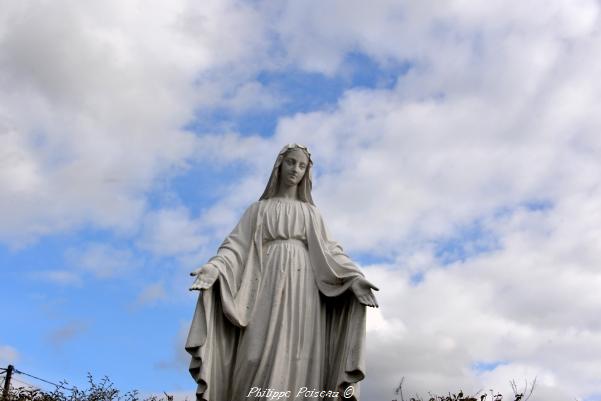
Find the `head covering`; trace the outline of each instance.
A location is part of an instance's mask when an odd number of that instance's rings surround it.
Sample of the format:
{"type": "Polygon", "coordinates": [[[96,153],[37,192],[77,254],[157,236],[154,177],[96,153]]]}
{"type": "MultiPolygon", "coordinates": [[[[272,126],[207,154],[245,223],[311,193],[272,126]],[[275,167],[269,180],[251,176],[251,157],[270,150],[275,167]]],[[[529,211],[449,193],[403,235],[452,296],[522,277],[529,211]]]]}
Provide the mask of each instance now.
{"type": "Polygon", "coordinates": [[[309,203],[314,206],[314,203],[311,195],[312,183],[312,178],[311,174],[312,166],[312,162],[310,154],[306,146],[293,143],[284,146],[277,156],[272,172],[264,192],[260,199],[261,200],[268,199],[276,196],[279,188],[279,178],[280,167],[286,155],[293,150],[302,150],[308,158],[308,164],[303,177],[298,185],[297,197],[301,201],[309,203]]]}

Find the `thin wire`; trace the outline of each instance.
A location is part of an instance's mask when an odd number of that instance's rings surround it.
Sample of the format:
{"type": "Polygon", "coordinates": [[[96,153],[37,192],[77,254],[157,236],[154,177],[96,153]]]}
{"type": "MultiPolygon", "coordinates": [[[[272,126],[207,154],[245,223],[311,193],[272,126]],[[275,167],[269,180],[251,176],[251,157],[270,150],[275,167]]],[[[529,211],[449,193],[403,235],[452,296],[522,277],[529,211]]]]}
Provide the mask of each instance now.
{"type": "Polygon", "coordinates": [[[32,385],[32,384],[25,382],[15,378],[13,378],[13,380],[20,383],[31,387],[35,389],[41,389],[40,387],[32,385]]]}
{"type": "Polygon", "coordinates": [[[41,381],[52,385],[58,388],[60,388],[72,391],[74,389],[72,388],[66,387],[60,384],[57,384],[53,382],[43,379],[38,377],[16,369],[14,369],[14,372],[18,374],[22,374],[41,381]]]}

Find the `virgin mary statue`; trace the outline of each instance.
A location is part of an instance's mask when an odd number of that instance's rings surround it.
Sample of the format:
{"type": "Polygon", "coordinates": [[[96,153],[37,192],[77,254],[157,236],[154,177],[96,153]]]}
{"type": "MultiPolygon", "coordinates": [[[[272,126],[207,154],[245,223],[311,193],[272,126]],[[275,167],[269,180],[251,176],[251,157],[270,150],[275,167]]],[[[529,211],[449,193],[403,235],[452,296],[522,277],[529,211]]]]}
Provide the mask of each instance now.
{"type": "Polygon", "coordinates": [[[190,290],[201,290],[186,344],[186,350],[191,356],[190,372],[197,384],[196,400],[211,401],[280,400],[315,400],[358,399],[358,384],[364,376],[365,306],[378,307],[372,289],[377,290],[329,235],[311,196],[311,157],[306,147],[294,143],[284,147],[278,155],[266,188],[261,198],[247,209],[238,224],[220,246],[216,256],[191,274],[196,278],[190,290]]]}

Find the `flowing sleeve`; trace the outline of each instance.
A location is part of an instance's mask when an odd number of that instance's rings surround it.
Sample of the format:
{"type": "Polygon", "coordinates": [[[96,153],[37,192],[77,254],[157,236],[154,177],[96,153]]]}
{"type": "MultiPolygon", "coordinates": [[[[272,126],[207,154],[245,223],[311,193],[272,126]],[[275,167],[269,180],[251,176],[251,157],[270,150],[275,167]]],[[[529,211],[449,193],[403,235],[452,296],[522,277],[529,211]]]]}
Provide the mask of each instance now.
{"type": "Polygon", "coordinates": [[[252,251],[253,240],[253,236],[256,226],[256,217],[257,201],[246,210],[238,223],[232,231],[224,240],[218,249],[217,254],[207,262],[216,267],[219,272],[219,282],[220,288],[235,297],[236,294],[241,285],[242,274],[249,255],[252,251]]]}
{"type": "Polygon", "coordinates": [[[260,241],[261,233],[259,219],[260,202],[254,202],[245,212],[236,226],[219,247],[217,254],[207,262],[217,267],[219,274],[218,282],[214,286],[218,286],[224,315],[236,326],[243,327],[247,325],[254,308],[254,304],[260,282],[261,261],[260,250],[260,241]]]}
{"type": "Polygon", "coordinates": [[[311,261],[314,268],[318,287],[323,294],[330,297],[337,296],[341,294],[347,290],[355,279],[363,276],[363,274],[355,264],[344,252],[340,244],[332,239],[318,210],[313,206],[309,206],[310,223],[308,233],[308,244],[311,261]]]}
{"type": "Polygon", "coordinates": [[[259,205],[256,201],[245,212],[237,225],[221,244],[216,255],[207,262],[218,268],[219,276],[217,281],[211,288],[200,292],[185,347],[191,358],[189,371],[197,383],[196,398],[203,401],[228,399],[228,389],[232,387],[231,378],[231,369],[234,363],[236,346],[239,330],[247,325],[253,310],[259,283],[260,260],[257,256],[256,237],[260,231],[257,226],[259,205]]]}
{"type": "Polygon", "coordinates": [[[328,297],[326,304],[326,319],[328,323],[327,334],[327,353],[328,365],[326,381],[327,388],[336,388],[342,395],[351,385],[354,394],[348,399],[356,401],[359,397],[359,383],[365,376],[364,352],[366,307],[359,302],[351,291],[347,291],[354,280],[364,276],[359,269],[345,253],[339,243],[333,240],[328,232],[321,216],[316,208],[312,206],[309,208],[310,220],[308,235],[308,245],[310,258],[314,269],[317,285],[321,293],[328,297]]]}

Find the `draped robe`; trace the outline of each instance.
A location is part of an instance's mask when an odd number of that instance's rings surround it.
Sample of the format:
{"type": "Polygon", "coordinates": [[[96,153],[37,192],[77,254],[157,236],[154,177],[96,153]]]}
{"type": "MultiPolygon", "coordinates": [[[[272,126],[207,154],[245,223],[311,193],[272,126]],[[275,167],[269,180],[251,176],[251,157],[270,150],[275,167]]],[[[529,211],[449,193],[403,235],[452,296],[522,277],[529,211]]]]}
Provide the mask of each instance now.
{"type": "MultiPolygon", "coordinates": [[[[306,377],[318,377],[306,386],[311,390],[340,392],[340,399],[358,400],[358,382],[364,378],[365,305],[360,304],[350,289],[352,282],[364,275],[344,253],[340,245],[331,239],[316,207],[308,203],[297,201],[294,208],[300,215],[306,243],[289,238],[282,239],[291,245],[303,247],[311,277],[308,289],[288,307],[281,308],[283,313],[309,305],[319,299],[318,306],[308,311],[320,316],[307,316],[308,327],[300,327],[304,331],[313,330],[311,357],[304,365],[288,364],[288,371],[270,371],[282,367],[259,361],[262,353],[270,350],[288,350],[290,344],[274,344],[273,341],[288,342],[299,341],[295,333],[280,332],[279,337],[251,338],[245,337],[248,331],[264,333],[255,326],[267,324],[277,325],[282,316],[267,316],[274,307],[270,304],[281,300],[265,300],[265,294],[270,294],[267,281],[272,273],[264,270],[273,267],[265,262],[272,243],[266,243],[265,213],[272,211],[274,199],[254,202],[246,211],[237,225],[220,247],[216,256],[209,261],[220,273],[215,285],[200,294],[186,344],[186,350],[191,354],[190,373],[197,383],[197,400],[218,401],[232,401],[267,399],[250,393],[253,386],[260,386],[263,391],[267,386],[276,391],[291,391],[288,400],[293,400],[306,377]],[[295,388],[277,388],[278,383],[295,383],[295,388]],[[344,390],[353,394],[351,398],[342,398],[344,390]],[[311,293],[312,299],[301,299],[311,293]],[[316,382],[320,388],[309,387],[316,382]]],[[[298,398],[315,400],[333,398],[304,396],[298,398]]],[[[287,354],[272,357],[277,359],[288,358],[287,354]]]]}

